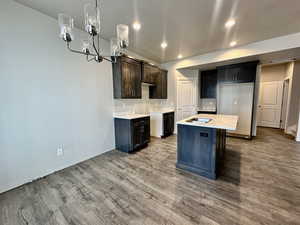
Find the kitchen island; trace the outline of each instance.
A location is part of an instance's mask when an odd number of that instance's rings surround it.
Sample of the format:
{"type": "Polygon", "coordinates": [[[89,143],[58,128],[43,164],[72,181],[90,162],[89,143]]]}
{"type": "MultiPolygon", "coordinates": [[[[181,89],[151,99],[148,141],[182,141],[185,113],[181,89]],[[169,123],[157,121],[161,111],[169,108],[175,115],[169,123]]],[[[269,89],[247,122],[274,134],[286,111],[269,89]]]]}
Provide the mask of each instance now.
{"type": "Polygon", "coordinates": [[[177,122],[177,160],[176,167],[211,179],[216,179],[220,171],[220,167],[226,148],[226,130],[235,130],[237,126],[238,116],[215,114],[217,115],[209,114],[199,114],[177,122]]]}

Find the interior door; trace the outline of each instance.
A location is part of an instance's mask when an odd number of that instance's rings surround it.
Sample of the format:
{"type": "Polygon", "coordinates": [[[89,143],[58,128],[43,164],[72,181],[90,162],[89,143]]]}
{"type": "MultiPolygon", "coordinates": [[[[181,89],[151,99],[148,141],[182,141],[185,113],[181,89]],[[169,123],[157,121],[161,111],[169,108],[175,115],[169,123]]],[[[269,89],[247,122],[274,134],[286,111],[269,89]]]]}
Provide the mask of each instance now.
{"type": "Polygon", "coordinates": [[[280,128],[281,118],[282,99],[283,95],[283,81],[276,81],[274,82],[262,82],[260,85],[259,101],[258,110],[258,126],[271,127],[276,128],[280,128]]]}
{"type": "Polygon", "coordinates": [[[197,114],[196,108],[197,102],[197,94],[196,90],[197,80],[196,78],[190,78],[192,79],[177,80],[177,121],[179,121],[191,116],[197,114]]]}

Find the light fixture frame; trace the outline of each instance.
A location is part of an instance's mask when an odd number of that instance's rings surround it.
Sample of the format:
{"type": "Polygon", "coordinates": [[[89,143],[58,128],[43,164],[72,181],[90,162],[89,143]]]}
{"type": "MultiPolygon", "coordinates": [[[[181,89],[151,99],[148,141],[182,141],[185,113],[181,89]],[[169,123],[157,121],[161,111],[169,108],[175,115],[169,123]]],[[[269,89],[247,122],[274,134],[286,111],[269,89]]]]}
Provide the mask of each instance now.
{"type": "MultiPolygon", "coordinates": [[[[112,56],[104,56],[100,54],[100,32],[96,33],[87,33],[90,35],[92,42],[92,47],[94,51],[94,53],[91,52],[90,49],[86,49],[81,51],[71,48],[70,42],[71,43],[73,39],[69,38],[66,37],[68,37],[68,33],[65,34],[62,38],[66,43],[67,48],[70,52],[78,54],[85,55],[88,62],[93,61],[95,61],[99,63],[103,61],[108,61],[112,63],[117,63],[116,58],[117,56],[121,56],[123,54],[121,50],[125,50],[128,46],[123,46],[118,43],[118,52],[116,55],[112,56]]],[[[97,7],[99,7],[98,0],[95,0],[95,10],[101,10],[97,7]]],[[[128,41],[128,36],[127,38],[127,43],[128,41]]]]}

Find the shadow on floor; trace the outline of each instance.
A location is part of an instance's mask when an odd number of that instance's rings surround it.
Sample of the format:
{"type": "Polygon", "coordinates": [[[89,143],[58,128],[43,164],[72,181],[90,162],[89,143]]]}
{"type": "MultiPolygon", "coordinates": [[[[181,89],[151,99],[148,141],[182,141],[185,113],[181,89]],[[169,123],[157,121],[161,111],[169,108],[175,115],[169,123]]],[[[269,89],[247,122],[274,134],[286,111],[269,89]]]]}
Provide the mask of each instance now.
{"type": "Polygon", "coordinates": [[[226,151],[224,159],[224,164],[221,169],[219,178],[218,179],[231,183],[235,185],[239,185],[240,183],[240,178],[241,158],[241,153],[237,151],[232,150],[227,148],[226,151]]]}

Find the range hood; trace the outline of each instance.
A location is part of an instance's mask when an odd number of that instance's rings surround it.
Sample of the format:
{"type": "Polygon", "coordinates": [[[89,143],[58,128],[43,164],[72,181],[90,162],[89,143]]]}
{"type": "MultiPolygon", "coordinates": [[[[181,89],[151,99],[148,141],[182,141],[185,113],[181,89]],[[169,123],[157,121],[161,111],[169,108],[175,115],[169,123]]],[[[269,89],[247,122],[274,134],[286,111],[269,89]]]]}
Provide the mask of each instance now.
{"type": "Polygon", "coordinates": [[[145,86],[154,86],[156,85],[152,83],[142,82],[142,85],[145,86]]]}

